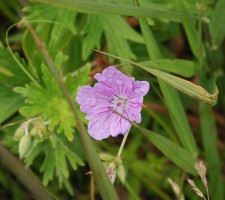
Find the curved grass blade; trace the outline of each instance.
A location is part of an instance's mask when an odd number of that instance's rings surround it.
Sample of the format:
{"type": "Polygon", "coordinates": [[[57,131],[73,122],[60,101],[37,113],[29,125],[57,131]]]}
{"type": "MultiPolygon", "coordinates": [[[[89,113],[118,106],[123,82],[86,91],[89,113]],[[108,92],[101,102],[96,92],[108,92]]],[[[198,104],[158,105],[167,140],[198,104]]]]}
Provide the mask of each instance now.
{"type": "Polygon", "coordinates": [[[198,67],[196,63],[192,61],[181,59],[151,59],[153,60],[143,61],[145,62],[140,62],[141,65],[155,69],[161,70],[166,72],[170,72],[184,77],[189,78],[193,76],[197,73],[198,67]]]}
{"type": "Polygon", "coordinates": [[[153,69],[150,68],[126,59],[107,53],[98,50],[94,50],[101,53],[103,53],[102,54],[110,56],[117,59],[128,63],[132,65],[140,68],[148,72],[166,82],[171,85],[175,88],[184,93],[192,97],[201,102],[209,105],[212,106],[216,105],[219,92],[215,84],[214,93],[212,94],[208,93],[205,89],[200,86],[193,83],[184,79],[183,79],[159,70],[153,69]]]}

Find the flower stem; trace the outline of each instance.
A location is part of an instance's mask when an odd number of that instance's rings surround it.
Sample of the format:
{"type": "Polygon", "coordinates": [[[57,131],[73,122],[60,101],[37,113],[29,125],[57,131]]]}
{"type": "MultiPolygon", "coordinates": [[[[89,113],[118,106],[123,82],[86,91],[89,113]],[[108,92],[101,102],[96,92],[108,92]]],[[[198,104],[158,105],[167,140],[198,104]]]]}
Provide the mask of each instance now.
{"type": "Polygon", "coordinates": [[[24,22],[33,37],[35,42],[49,69],[53,76],[56,80],[59,86],[73,113],[75,121],[76,121],[76,126],[79,131],[80,136],[84,151],[94,177],[98,190],[102,197],[102,199],[112,200],[119,199],[117,195],[116,191],[114,187],[111,183],[108,177],[104,167],[101,162],[98,156],[92,141],[88,135],[88,134],[76,110],[74,103],[66,86],[62,78],[60,73],[55,65],[55,64],[41,39],[33,28],[28,21],[24,17],[24,22]]]}
{"type": "Polygon", "coordinates": [[[125,135],[122,142],[118,152],[117,156],[120,157],[125,144],[128,136],[129,134],[129,130],[125,135]]]}

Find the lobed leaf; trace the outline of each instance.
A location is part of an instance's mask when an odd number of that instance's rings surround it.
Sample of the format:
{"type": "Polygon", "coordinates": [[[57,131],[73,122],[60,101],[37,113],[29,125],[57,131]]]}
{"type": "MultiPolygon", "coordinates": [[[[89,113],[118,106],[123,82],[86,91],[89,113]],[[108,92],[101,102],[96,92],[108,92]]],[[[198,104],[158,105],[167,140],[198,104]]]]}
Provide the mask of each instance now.
{"type": "Polygon", "coordinates": [[[66,10],[60,8],[54,8],[41,4],[32,4],[28,6],[24,8],[23,7],[23,11],[28,14],[27,15],[26,17],[28,21],[38,23],[37,31],[38,31],[42,30],[45,26],[45,23],[53,23],[61,26],[61,27],[69,29],[74,35],[77,31],[75,26],[74,25],[76,14],[76,13],[66,10]]]}
{"type": "Polygon", "coordinates": [[[143,43],[143,38],[136,31],[131,28],[125,20],[120,16],[113,16],[113,18],[109,15],[94,15],[92,14],[88,15],[87,23],[82,31],[83,34],[84,32],[84,39],[82,51],[82,56],[85,60],[91,53],[90,48],[100,47],[100,41],[103,35],[105,35],[107,42],[108,48],[110,53],[116,54],[123,57],[130,58],[135,58],[135,56],[132,51],[130,46],[129,45],[128,40],[133,41],[139,43],[143,43]]]}

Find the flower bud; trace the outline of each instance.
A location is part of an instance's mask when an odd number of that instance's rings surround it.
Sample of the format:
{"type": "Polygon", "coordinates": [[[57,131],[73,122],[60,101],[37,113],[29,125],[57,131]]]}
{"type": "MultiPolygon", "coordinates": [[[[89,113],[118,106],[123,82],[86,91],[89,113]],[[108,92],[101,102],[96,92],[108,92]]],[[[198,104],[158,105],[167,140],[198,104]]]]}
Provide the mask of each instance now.
{"type": "Polygon", "coordinates": [[[116,167],[114,163],[110,163],[107,168],[107,171],[106,169],[109,178],[112,184],[114,184],[116,177],[116,167]]]}
{"type": "Polygon", "coordinates": [[[19,153],[20,159],[24,158],[24,157],[28,151],[30,147],[31,143],[31,139],[30,135],[23,135],[19,143],[19,153]]]}
{"type": "Polygon", "coordinates": [[[14,135],[14,139],[16,140],[20,140],[21,138],[25,133],[25,129],[24,128],[20,126],[21,127],[18,127],[14,135]]]}
{"type": "Polygon", "coordinates": [[[117,174],[119,178],[123,185],[125,183],[126,175],[126,171],[122,163],[118,166],[117,170],[117,174]]]}
{"type": "Polygon", "coordinates": [[[99,152],[99,157],[102,161],[107,162],[112,161],[114,158],[114,156],[108,153],[102,153],[104,152],[100,153],[99,152]]]}

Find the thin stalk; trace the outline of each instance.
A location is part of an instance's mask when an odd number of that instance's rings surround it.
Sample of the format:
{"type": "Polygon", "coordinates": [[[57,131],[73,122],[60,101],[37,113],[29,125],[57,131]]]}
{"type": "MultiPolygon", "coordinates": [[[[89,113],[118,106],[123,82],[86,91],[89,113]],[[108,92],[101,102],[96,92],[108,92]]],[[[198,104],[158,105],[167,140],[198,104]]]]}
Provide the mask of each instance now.
{"type": "Polygon", "coordinates": [[[181,196],[182,198],[182,194],[184,183],[185,178],[186,174],[187,173],[183,172],[182,175],[180,182],[179,186],[180,184],[179,188],[180,187],[179,195],[178,196],[178,200],[182,200],[181,196]]]}
{"type": "Polygon", "coordinates": [[[118,152],[117,157],[120,157],[122,152],[127,139],[129,134],[129,130],[125,135],[123,139],[118,152]]]}
{"type": "Polygon", "coordinates": [[[11,55],[22,71],[26,74],[29,79],[37,85],[40,86],[40,85],[37,81],[30,73],[20,62],[13,52],[12,51],[12,50],[9,44],[9,40],[8,38],[9,32],[10,30],[18,25],[18,23],[12,25],[7,29],[5,37],[7,47],[11,55]]]}
{"type": "Polygon", "coordinates": [[[198,46],[199,52],[198,51],[199,58],[198,56],[199,63],[199,65],[202,69],[203,65],[203,59],[202,44],[202,25],[203,25],[202,23],[203,11],[204,8],[203,5],[202,1],[199,5],[199,12],[198,27],[198,46]]]}
{"type": "Polygon", "coordinates": [[[41,39],[39,37],[36,32],[26,19],[24,19],[25,24],[29,30],[34,39],[36,44],[46,63],[50,71],[56,80],[71,109],[73,113],[77,128],[79,131],[80,136],[81,140],[86,156],[88,162],[92,171],[97,187],[103,199],[110,200],[114,200],[118,199],[115,189],[109,179],[106,173],[105,169],[100,160],[94,147],[90,138],[87,133],[82,121],[81,121],[74,105],[74,103],[65,85],[61,76],[48,52],[44,46],[41,39]]]}
{"type": "Polygon", "coordinates": [[[91,172],[90,179],[90,200],[95,200],[95,190],[94,179],[92,174],[91,172]]]}

